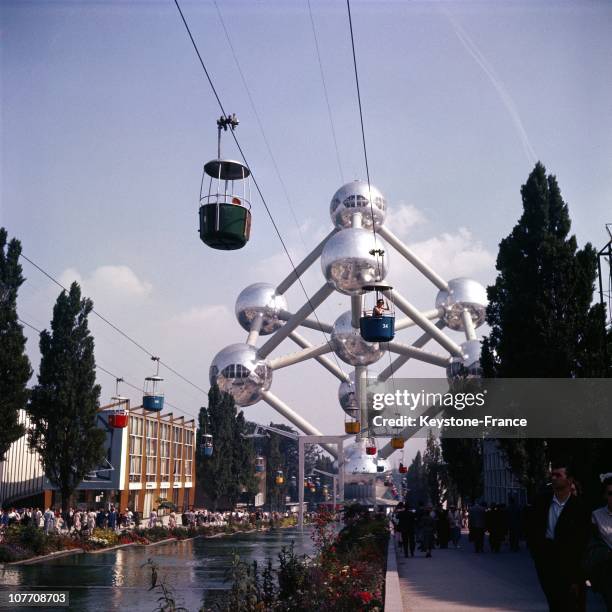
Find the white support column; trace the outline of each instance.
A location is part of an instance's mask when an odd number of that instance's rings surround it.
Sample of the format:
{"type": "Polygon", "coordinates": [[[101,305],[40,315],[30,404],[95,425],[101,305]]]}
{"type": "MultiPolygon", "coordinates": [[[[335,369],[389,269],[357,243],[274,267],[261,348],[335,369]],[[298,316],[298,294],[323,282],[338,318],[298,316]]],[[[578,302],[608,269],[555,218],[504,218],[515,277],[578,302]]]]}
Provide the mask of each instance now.
{"type": "Polygon", "coordinates": [[[328,342],[319,346],[311,346],[295,353],[283,356],[270,360],[269,364],[272,370],[277,370],[291,365],[329,353],[332,351],[331,347],[328,342]]]}
{"type": "Polygon", "coordinates": [[[259,350],[258,355],[262,358],[266,357],[293,331],[303,322],[306,317],[318,307],[330,295],[334,292],[333,286],[326,283],[310,298],[308,302],[301,307],[286,323],[286,324],[273,334],[259,350]]]}
{"type": "Polygon", "coordinates": [[[360,411],[360,433],[357,438],[361,439],[365,430],[367,430],[368,425],[367,412],[367,366],[355,366],[355,389],[356,397],[360,411]]]}
{"type": "MultiPolygon", "coordinates": [[[[412,357],[405,355],[400,355],[386,368],[378,375],[378,381],[383,383],[402,367],[412,357]]],[[[431,339],[430,333],[424,333],[411,345],[415,348],[423,348],[431,339]]],[[[436,326],[440,329],[445,328],[445,323],[442,321],[437,321],[436,326]]]]}
{"type": "MultiPolygon", "coordinates": [[[[403,318],[395,321],[395,330],[399,331],[403,329],[409,328],[416,325],[415,321],[410,318],[403,318]]],[[[422,316],[429,320],[437,319],[441,317],[444,311],[441,307],[438,309],[434,309],[427,311],[421,312],[422,316]]]]}
{"type": "Polygon", "coordinates": [[[284,294],[298,279],[318,258],[321,254],[326,243],[329,238],[339,230],[334,228],[295,268],[277,287],[276,293],[280,294],[284,294]]]}
{"type": "Polygon", "coordinates": [[[360,319],[362,314],[363,306],[363,295],[358,295],[356,296],[351,296],[351,323],[354,328],[360,329],[360,319]]]}
{"type": "Polygon", "coordinates": [[[421,349],[395,341],[387,343],[387,347],[390,352],[406,356],[423,362],[442,367],[447,367],[450,363],[452,357],[439,355],[427,352],[421,349]]]}
{"type": "Polygon", "coordinates": [[[468,309],[464,309],[461,314],[464,325],[465,330],[466,340],[477,340],[476,332],[472,318],[470,313],[468,309]]]}
{"type": "MultiPolygon", "coordinates": [[[[276,396],[269,391],[263,391],[261,395],[262,399],[304,433],[310,435],[323,436],[321,432],[302,417],[276,396]]],[[[324,448],[335,458],[337,457],[336,449],[331,445],[324,444],[324,448]]]]}
{"type": "MultiPolygon", "coordinates": [[[[325,356],[319,356],[314,359],[318,362],[337,378],[342,382],[349,382],[350,380],[349,376],[341,370],[338,366],[325,356]]],[[[289,336],[289,338],[302,348],[309,348],[313,346],[310,342],[294,331],[289,336]]]]}
{"type": "Polygon", "coordinates": [[[384,295],[389,298],[392,302],[410,318],[414,320],[416,324],[431,335],[434,340],[435,340],[453,355],[461,357],[463,353],[460,346],[458,345],[444,334],[432,323],[421,314],[416,307],[411,304],[398,293],[394,290],[384,291],[384,295]]]}
{"type": "Polygon", "coordinates": [[[256,346],[259,337],[262,324],[263,320],[263,315],[261,314],[257,314],[251,323],[250,330],[247,339],[246,343],[251,346],[256,346]]]}
{"type": "MultiPolygon", "coordinates": [[[[300,324],[301,327],[306,327],[317,331],[321,331],[325,333],[331,333],[334,327],[330,324],[306,318],[300,324]]],[[[290,320],[294,315],[288,311],[282,310],[279,314],[279,318],[285,321],[290,320]]]]}
{"type": "Polygon", "coordinates": [[[405,245],[385,226],[380,226],[377,231],[380,235],[393,247],[438,288],[444,290],[449,290],[448,283],[444,280],[405,245]]]}

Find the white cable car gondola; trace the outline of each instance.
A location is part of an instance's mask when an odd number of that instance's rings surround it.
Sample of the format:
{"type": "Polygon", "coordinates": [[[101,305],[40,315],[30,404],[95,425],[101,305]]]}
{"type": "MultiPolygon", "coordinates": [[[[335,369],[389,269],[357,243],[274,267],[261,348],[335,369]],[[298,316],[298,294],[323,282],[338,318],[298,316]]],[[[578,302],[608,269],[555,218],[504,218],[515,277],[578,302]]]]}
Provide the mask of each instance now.
{"type": "Polygon", "coordinates": [[[157,363],[156,374],[145,378],[142,404],[144,409],[150,411],[159,412],[163,409],[164,403],[164,394],[160,387],[160,383],[165,379],[159,376],[159,369],[160,357],[151,357],[151,359],[157,363]]]}

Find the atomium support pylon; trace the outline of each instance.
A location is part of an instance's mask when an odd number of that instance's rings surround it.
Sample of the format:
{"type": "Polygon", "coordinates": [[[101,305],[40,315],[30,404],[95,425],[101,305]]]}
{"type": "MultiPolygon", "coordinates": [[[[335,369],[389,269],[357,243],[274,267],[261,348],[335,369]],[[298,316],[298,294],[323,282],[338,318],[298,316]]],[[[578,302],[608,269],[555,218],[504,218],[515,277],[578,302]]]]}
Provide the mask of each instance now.
{"type": "Polygon", "coordinates": [[[262,399],[307,435],[322,435],[318,430],[270,391],[275,371],[313,358],[340,380],[339,398],[342,409],[348,414],[360,417],[361,429],[354,444],[347,451],[346,469],[357,474],[380,472],[380,464],[388,469],[387,459],[394,450],[389,443],[378,451],[378,460],[364,459],[364,437],[367,431],[367,404],[366,389],[368,378],[384,382],[412,358],[444,368],[450,378],[458,368],[465,368],[471,373],[478,374],[480,349],[475,330],[484,323],[487,300],[485,287],[469,278],[443,279],[395,236],[385,224],[387,205],[381,191],[364,181],[353,181],[341,187],[332,197],[330,213],[335,228],[277,287],[267,283],[255,283],[245,288],[238,297],[235,310],[238,321],[248,335],[245,343],[233,344],[221,350],[214,358],[210,367],[210,383],[231,394],[239,406],[251,406],[262,399]],[[407,316],[395,322],[396,332],[418,325],[424,333],[410,345],[395,339],[386,343],[366,342],[360,334],[359,320],[363,310],[364,285],[382,281],[388,276],[390,247],[439,289],[432,310],[421,312],[393,288],[382,292],[395,307],[407,316]],[[293,313],[289,310],[284,294],[319,257],[325,283],[306,303],[293,313]],[[341,313],[333,324],[321,323],[309,318],[313,311],[336,291],[351,297],[351,310],[341,313]],[[329,340],[321,345],[314,346],[296,332],[300,326],[329,333],[329,340]],[[368,367],[380,360],[387,351],[398,356],[377,377],[368,372],[368,367]],[[269,356],[288,337],[300,347],[299,351],[278,357],[269,356]],[[345,363],[355,368],[348,376],[326,355],[333,352],[345,363]],[[465,333],[465,342],[458,344],[444,333],[444,327],[465,333]],[[424,347],[432,340],[438,343],[444,354],[426,351],[424,347]],[[386,255],[382,262],[372,252],[382,248],[386,255]],[[258,348],[259,336],[267,338],[258,348]]]}

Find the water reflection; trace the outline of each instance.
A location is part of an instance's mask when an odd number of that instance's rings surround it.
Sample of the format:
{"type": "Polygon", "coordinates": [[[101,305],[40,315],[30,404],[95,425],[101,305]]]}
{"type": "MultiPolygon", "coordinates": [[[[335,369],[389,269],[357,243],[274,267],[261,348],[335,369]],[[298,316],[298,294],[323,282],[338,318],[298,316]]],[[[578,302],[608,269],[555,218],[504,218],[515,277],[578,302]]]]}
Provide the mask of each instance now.
{"type": "MultiPolygon", "coordinates": [[[[44,563],[24,566],[6,566],[0,573],[0,590],[70,590],[71,609],[86,612],[114,610],[129,610],[133,612],[151,612],[156,606],[156,595],[148,590],[151,578],[150,569],[143,566],[150,557],[159,567],[159,575],[175,589],[177,602],[193,611],[199,610],[204,592],[212,593],[229,587],[224,581],[234,550],[246,561],[256,560],[263,565],[269,557],[276,564],[280,549],[293,541],[298,554],[312,553],[312,543],[308,529],[301,535],[297,529],[281,529],[267,532],[208,539],[200,538],[184,542],[163,544],[151,547],[132,547],[104,553],[72,555],[44,563]]],[[[31,610],[40,612],[40,607],[31,610]]]]}

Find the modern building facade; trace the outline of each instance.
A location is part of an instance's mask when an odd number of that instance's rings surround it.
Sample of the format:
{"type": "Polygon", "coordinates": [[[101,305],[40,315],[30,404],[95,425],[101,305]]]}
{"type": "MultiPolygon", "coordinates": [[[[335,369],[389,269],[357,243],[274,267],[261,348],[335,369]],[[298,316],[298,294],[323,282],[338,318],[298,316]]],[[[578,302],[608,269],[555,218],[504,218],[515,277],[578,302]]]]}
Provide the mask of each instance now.
{"type": "MultiPolygon", "coordinates": [[[[122,509],[137,510],[146,516],[165,499],[182,509],[194,505],[195,478],[196,426],[194,420],[185,421],[184,417],[176,417],[171,413],[164,414],[145,411],[142,407],[129,410],[128,424],[124,429],[109,426],[108,413],[103,408],[98,415],[98,425],[105,430],[107,455],[104,461],[83,480],[75,493],[74,504],[83,507],[95,507],[113,505],[122,509]]],[[[0,503],[5,505],[24,503],[41,506],[59,506],[61,502],[59,494],[45,477],[37,453],[30,451],[25,435],[12,445],[4,462],[0,462],[0,503]]],[[[23,410],[19,420],[27,427],[31,426],[26,414],[23,410]]]]}
{"type": "Polygon", "coordinates": [[[522,487],[516,476],[512,471],[509,465],[505,454],[495,439],[484,439],[483,444],[483,499],[488,503],[501,503],[508,504],[511,495],[521,507],[527,503],[527,494],[526,489],[522,487]]]}

